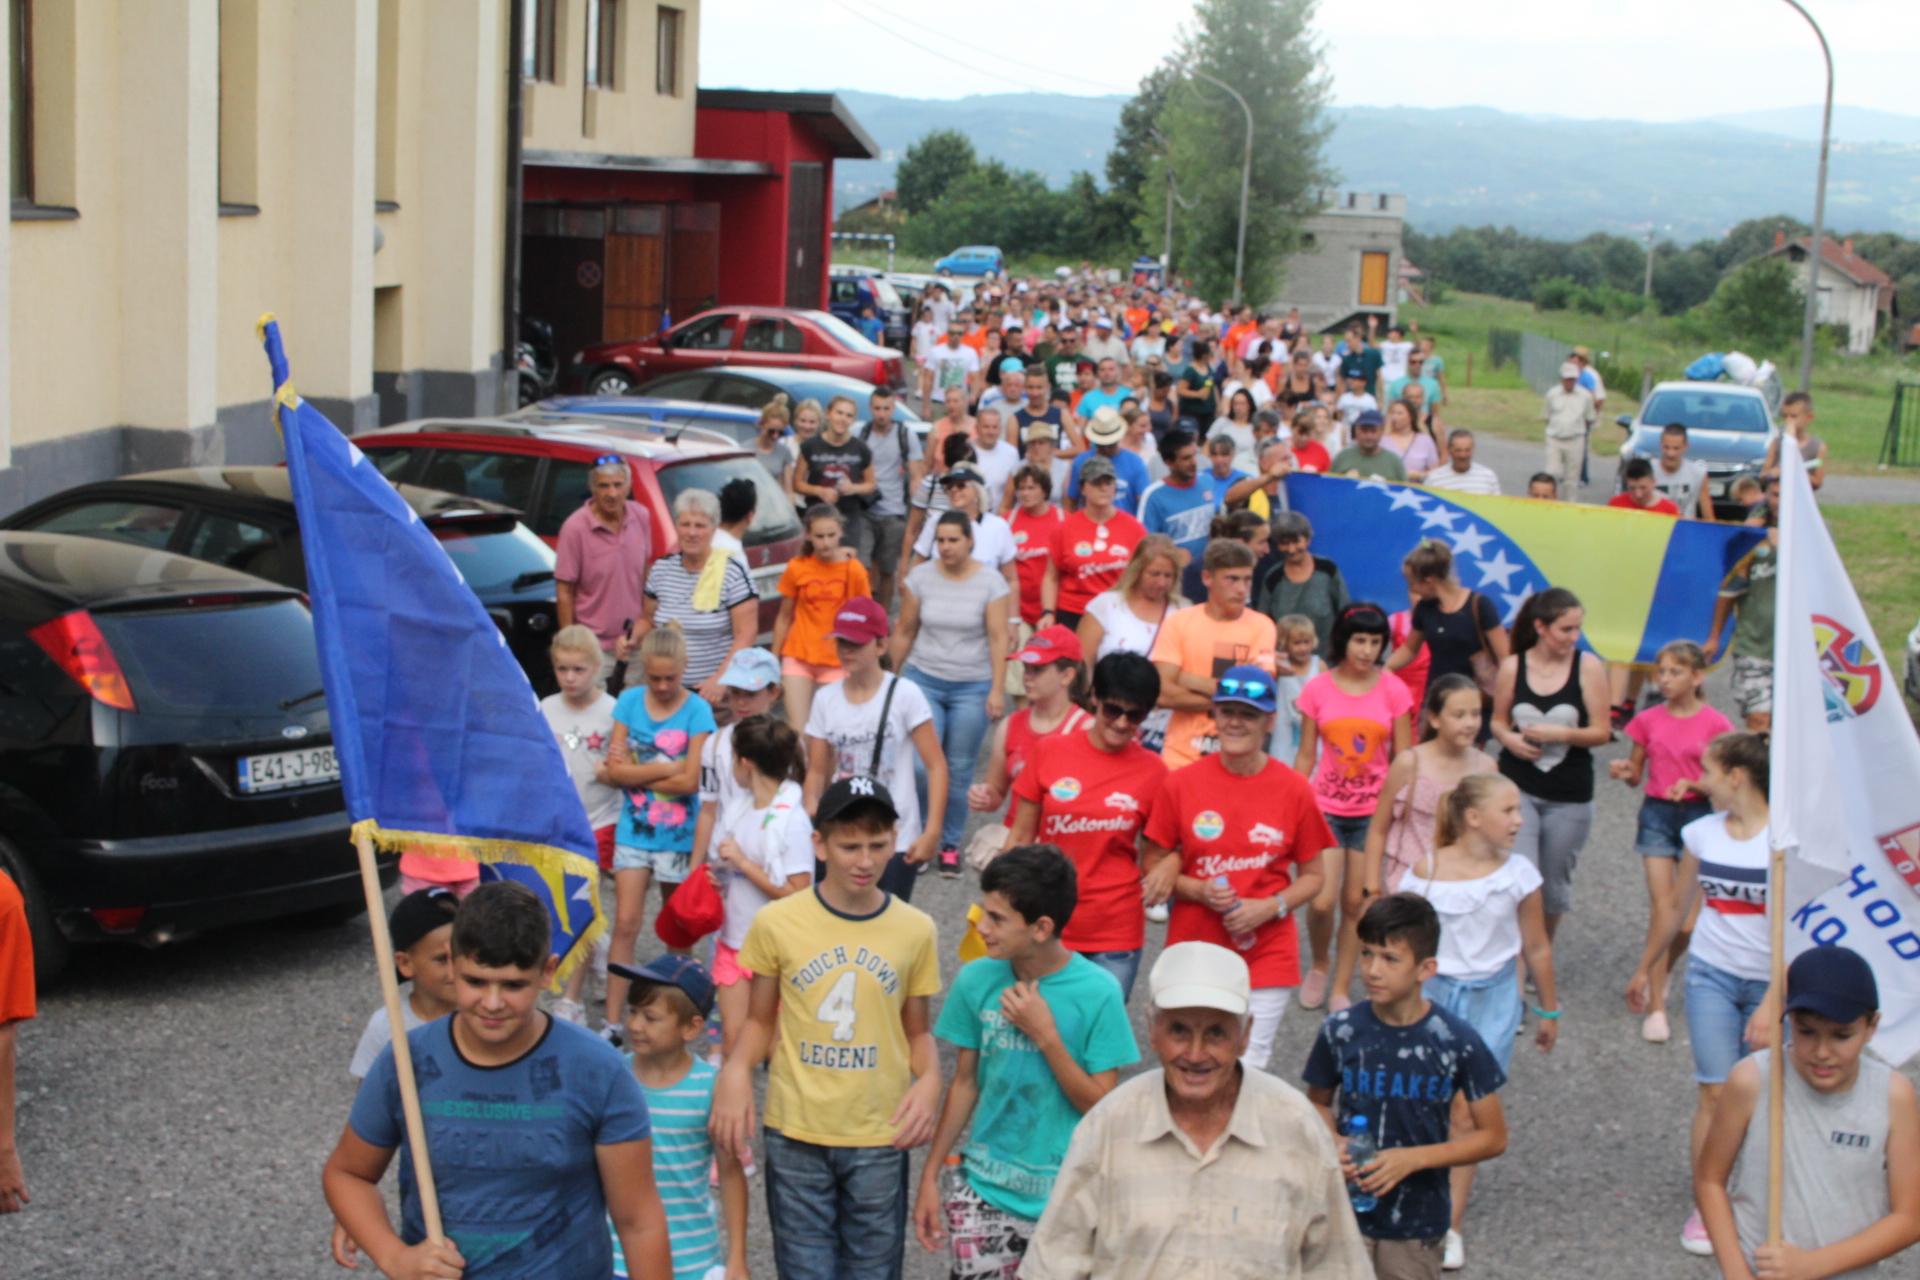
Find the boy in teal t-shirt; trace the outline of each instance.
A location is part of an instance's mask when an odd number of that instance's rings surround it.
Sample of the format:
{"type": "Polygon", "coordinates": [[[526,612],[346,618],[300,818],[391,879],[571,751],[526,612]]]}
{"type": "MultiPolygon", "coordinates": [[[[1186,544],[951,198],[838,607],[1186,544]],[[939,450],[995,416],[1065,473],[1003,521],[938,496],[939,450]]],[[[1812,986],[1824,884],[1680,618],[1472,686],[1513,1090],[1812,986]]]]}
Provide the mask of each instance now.
{"type": "Polygon", "coordinates": [[[956,1267],[964,1260],[972,1276],[1012,1275],[1024,1254],[1081,1116],[1116,1085],[1120,1067],[1140,1061],[1120,987],[1110,973],[1063,946],[1059,937],[1078,899],[1074,866],[1058,847],[1043,843],[1008,850],[983,871],[979,932],[989,955],[965,966],[957,976],[937,1020],[935,1034],[960,1049],[956,1069],[921,1178],[914,1213],[916,1234],[925,1249],[935,1252],[950,1240],[956,1267]],[[960,1174],[943,1193],[938,1175],[970,1119],[970,1140],[962,1150],[960,1174]]]}

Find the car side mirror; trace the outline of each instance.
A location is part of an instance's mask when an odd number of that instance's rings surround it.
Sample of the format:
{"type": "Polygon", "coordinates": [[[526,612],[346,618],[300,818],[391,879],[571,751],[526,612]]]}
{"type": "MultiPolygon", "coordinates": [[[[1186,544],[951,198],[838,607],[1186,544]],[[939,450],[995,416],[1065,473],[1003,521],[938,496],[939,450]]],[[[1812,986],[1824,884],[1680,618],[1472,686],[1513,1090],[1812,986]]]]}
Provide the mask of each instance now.
{"type": "Polygon", "coordinates": [[[1630,415],[1621,414],[1616,417],[1616,424],[1623,429],[1631,430],[1632,424],[1632,419],[1630,415]]]}

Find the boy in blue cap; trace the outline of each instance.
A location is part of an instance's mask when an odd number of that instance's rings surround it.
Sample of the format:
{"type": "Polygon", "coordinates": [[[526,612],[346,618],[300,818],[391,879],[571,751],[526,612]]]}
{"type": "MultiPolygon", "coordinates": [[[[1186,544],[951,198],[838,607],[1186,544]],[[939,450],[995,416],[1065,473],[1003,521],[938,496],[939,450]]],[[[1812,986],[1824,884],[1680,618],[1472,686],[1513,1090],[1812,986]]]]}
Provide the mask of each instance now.
{"type": "Polygon", "coordinates": [[[1764,1109],[1772,1054],[1765,1048],[1736,1064],[1721,1095],[1694,1171],[1694,1194],[1725,1280],[1784,1280],[1788,1277],[1832,1277],[1877,1274],[1875,1264],[1920,1241],[1920,1108],[1912,1082],[1864,1052],[1879,1022],[1877,985],[1872,969],[1860,955],[1841,946],[1818,946],[1802,953],[1788,968],[1785,1008],[1790,1038],[1786,1052],[1782,1244],[1767,1244],[1769,1133],[1764,1109]]]}

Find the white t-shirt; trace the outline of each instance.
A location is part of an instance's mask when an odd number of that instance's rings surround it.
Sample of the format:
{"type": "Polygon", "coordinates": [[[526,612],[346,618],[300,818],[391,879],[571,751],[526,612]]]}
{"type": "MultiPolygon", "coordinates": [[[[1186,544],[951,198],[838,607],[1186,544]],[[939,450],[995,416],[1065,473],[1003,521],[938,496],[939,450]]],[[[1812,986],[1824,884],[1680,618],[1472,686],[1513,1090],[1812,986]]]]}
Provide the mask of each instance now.
{"type": "Polygon", "coordinates": [[[911,342],[914,358],[925,366],[933,350],[941,341],[945,331],[944,324],[936,325],[929,321],[923,321],[914,325],[911,332],[911,342]]]}
{"type": "Polygon", "coordinates": [[[1414,345],[1411,341],[1382,341],[1378,346],[1382,359],[1379,375],[1384,384],[1406,375],[1409,358],[1414,345]]]}
{"type": "Polygon", "coordinates": [[[1683,459],[1679,470],[1671,473],[1665,470],[1661,459],[1651,460],[1656,491],[1674,502],[1682,516],[1691,517],[1697,515],[1700,489],[1707,483],[1708,474],[1705,465],[1691,460],[1683,459]]]}
{"type": "Polygon", "coordinates": [[[1262,344],[1269,344],[1268,358],[1275,364],[1283,364],[1289,359],[1289,348],[1285,340],[1278,337],[1269,338],[1264,334],[1257,331],[1242,341],[1239,354],[1242,361],[1250,362],[1260,355],[1262,344]]]}
{"type": "Polygon", "coordinates": [[[731,837],[775,885],[785,884],[791,876],[814,872],[813,826],[806,813],[800,785],[788,780],[781,784],[767,809],[755,809],[751,792],[741,788],[721,812],[714,829],[709,861],[722,879],[725,914],[718,941],[736,950],[742,946],[753,918],[770,900],[746,875],[736,873],[716,856],[721,841],[731,837]]]}
{"type": "Polygon", "coordinates": [[[707,737],[702,749],[700,766],[699,799],[703,807],[712,806],[716,815],[742,792],[733,770],[735,759],[731,741],[736,724],[730,723],[707,737]]]}
{"type": "Polygon", "coordinates": [[[930,310],[931,323],[940,335],[945,333],[957,305],[951,297],[936,297],[928,300],[927,305],[930,310]]]}
{"type": "MultiPolygon", "coordinates": [[[[1233,468],[1249,475],[1258,474],[1258,467],[1254,457],[1255,449],[1255,439],[1251,425],[1241,425],[1223,417],[1215,420],[1207,432],[1208,444],[1216,435],[1225,435],[1234,442],[1233,468]]],[[[1201,461],[1203,469],[1208,466],[1211,455],[1209,448],[1203,446],[1201,461]]]]}
{"type": "Polygon", "coordinates": [[[915,728],[932,720],[931,708],[923,692],[912,682],[887,674],[870,698],[856,705],[848,701],[844,681],[826,685],[817,690],[805,729],[805,737],[825,740],[832,747],[834,762],[830,782],[874,772],[890,792],[899,815],[896,850],[907,851],[923,832],[913,768],[918,754],[910,739],[915,728]],[[871,770],[874,744],[888,687],[896,685],[877,770],[871,770]]]}
{"type": "MultiPolygon", "coordinates": [[[[1146,622],[1137,617],[1117,590],[1109,590],[1098,595],[1089,603],[1085,612],[1100,624],[1103,633],[1094,662],[1118,651],[1149,656],[1160,626],[1159,622],[1146,622]]],[[[1163,614],[1163,618],[1174,610],[1170,603],[1163,614]]]]}
{"type": "Polygon", "coordinates": [[[1327,386],[1338,386],[1341,362],[1340,357],[1333,352],[1316,352],[1311,354],[1311,361],[1327,386]]]}
{"type": "Polygon", "coordinates": [[[622,792],[595,779],[596,770],[605,760],[612,733],[615,699],[602,691],[584,709],[571,707],[560,692],[547,696],[539,706],[559,746],[578,795],[585,807],[589,825],[598,829],[618,822],[622,792]]]}
{"type": "Polygon", "coordinates": [[[1457,472],[1449,461],[1443,460],[1442,464],[1428,473],[1423,483],[1430,489],[1491,496],[1501,495],[1501,488],[1497,473],[1483,464],[1476,462],[1471,463],[1466,473],[1457,472]]]}
{"type": "Polygon", "coordinates": [[[1004,436],[991,448],[984,448],[976,442],[974,446],[976,468],[986,483],[990,507],[998,507],[1004,495],[1008,481],[1021,464],[1020,452],[1004,436]]]}
{"type": "Polygon", "coordinates": [[[949,388],[966,387],[968,375],[977,374],[980,368],[979,356],[972,348],[964,343],[954,348],[941,341],[926,354],[923,363],[933,371],[933,385],[936,394],[943,394],[949,388]]]}
{"type": "Polygon", "coordinates": [[[1402,882],[1402,888],[1426,896],[1442,923],[1438,955],[1441,976],[1476,981],[1494,976],[1523,949],[1518,912],[1519,903],[1543,884],[1539,871],[1530,860],[1510,855],[1492,874],[1473,880],[1427,880],[1411,872],[1402,882]]]}
{"type": "MultiPolygon", "coordinates": [[[[974,526],[974,542],[970,558],[996,571],[1016,559],[1017,549],[1009,523],[999,515],[989,512],[974,526]]],[[[935,556],[934,541],[937,523],[936,514],[931,512],[912,548],[913,554],[932,560],[935,556]]]]}
{"type": "Polygon", "coordinates": [[[1379,405],[1373,396],[1364,392],[1357,395],[1349,392],[1343,392],[1335,402],[1336,413],[1343,427],[1350,429],[1353,422],[1361,412],[1370,410],[1378,412],[1379,405]]]}
{"type": "MultiPolygon", "coordinates": [[[[382,1051],[391,1043],[391,1030],[385,1006],[380,1006],[371,1015],[350,1061],[349,1072],[356,1080],[364,1079],[382,1051]]],[[[401,1002],[405,1029],[409,1032],[427,1024],[415,1012],[408,994],[403,991],[401,1002]]]]}
{"type": "Polygon", "coordinates": [[[1728,834],[1726,813],[1714,813],[1688,824],[1681,833],[1685,851],[1699,859],[1703,906],[1694,929],[1691,953],[1697,960],[1740,978],[1767,982],[1771,972],[1767,900],[1770,854],[1767,829],[1746,840],[1736,840],[1728,834]]]}
{"type": "Polygon", "coordinates": [[[1167,344],[1164,336],[1143,334],[1134,338],[1128,348],[1135,364],[1142,364],[1156,356],[1164,359],[1167,344]]]}

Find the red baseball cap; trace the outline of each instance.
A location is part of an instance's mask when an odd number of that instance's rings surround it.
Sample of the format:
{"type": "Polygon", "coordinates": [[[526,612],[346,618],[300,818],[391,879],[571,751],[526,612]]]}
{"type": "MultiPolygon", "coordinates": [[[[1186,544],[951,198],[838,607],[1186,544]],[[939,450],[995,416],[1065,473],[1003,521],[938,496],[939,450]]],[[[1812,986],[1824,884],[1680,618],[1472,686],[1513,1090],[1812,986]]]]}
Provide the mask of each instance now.
{"type": "Polygon", "coordinates": [[[831,637],[857,644],[862,644],[886,638],[890,633],[890,622],[884,609],[871,597],[857,597],[846,601],[836,614],[830,632],[831,637]]]}
{"type": "Polygon", "coordinates": [[[1040,630],[1013,656],[1016,661],[1029,665],[1045,665],[1064,660],[1084,662],[1084,652],[1075,632],[1062,625],[1056,624],[1040,630]]]}

